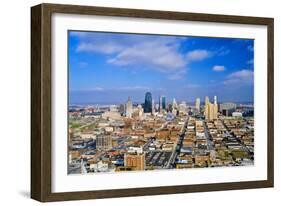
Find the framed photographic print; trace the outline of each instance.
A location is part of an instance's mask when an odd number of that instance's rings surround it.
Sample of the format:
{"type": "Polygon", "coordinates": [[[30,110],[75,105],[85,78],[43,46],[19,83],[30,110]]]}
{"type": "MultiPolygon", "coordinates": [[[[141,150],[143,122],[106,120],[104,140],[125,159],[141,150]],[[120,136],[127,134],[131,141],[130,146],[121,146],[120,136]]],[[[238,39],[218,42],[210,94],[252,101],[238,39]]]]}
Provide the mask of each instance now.
{"type": "Polygon", "coordinates": [[[50,4],[41,4],[31,8],[31,80],[31,122],[31,197],[42,202],[68,200],[196,192],[273,187],[274,179],[273,106],[273,19],[269,18],[174,12],[50,4]]]}

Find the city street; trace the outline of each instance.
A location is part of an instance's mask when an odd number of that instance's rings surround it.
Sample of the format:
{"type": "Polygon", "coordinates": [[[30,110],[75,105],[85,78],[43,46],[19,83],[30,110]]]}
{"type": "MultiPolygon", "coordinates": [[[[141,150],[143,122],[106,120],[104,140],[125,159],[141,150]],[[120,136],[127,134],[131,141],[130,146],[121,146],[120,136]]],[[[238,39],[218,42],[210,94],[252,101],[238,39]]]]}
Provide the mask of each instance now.
{"type": "Polygon", "coordinates": [[[178,142],[175,149],[174,149],[172,154],[170,158],[165,167],[166,168],[174,168],[174,164],[176,159],[180,152],[182,146],[183,140],[185,136],[186,129],[188,124],[188,118],[187,118],[182,129],[181,134],[179,137],[178,142]]]}

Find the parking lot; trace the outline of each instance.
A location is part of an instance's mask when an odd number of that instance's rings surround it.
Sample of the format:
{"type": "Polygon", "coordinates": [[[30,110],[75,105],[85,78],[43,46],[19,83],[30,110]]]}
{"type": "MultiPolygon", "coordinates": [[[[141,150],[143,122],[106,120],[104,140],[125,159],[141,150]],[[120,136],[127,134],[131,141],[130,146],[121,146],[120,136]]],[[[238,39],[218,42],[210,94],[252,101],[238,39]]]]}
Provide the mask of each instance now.
{"type": "Polygon", "coordinates": [[[166,165],[172,153],[173,152],[155,151],[151,151],[146,153],[146,165],[148,166],[152,166],[162,168],[166,165]]]}

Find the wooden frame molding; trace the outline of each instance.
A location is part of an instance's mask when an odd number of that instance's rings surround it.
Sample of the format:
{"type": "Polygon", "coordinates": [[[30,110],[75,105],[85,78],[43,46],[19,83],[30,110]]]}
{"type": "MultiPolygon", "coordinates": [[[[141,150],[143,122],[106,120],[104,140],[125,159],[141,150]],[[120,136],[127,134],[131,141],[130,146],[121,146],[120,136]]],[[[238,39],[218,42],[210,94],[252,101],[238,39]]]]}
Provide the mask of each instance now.
{"type": "Polygon", "coordinates": [[[192,13],[161,11],[97,7],[69,5],[47,4],[41,4],[31,8],[31,198],[44,202],[53,201],[73,200],[130,196],[151,195],[213,191],[243,189],[273,187],[274,183],[274,80],[273,61],[274,56],[273,52],[274,40],[274,20],[271,18],[249,17],[222,15],[192,13]],[[56,193],[52,193],[51,188],[51,123],[52,119],[51,112],[51,30],[51,17],[53,13],[61,13],[85,15],[117,16],[122,17],[151,18],[158,19],[181,20],[208,22],[237,23],[242,24],[263,25],[267,26],[268,34],[268,65],[267,69],[268,79],[268,128],[267,135],[268,147],[267,172],[268,176],[266,181],[257,181],[222,183],[193,185],[173,186],[142,188],[105,190],[76,192],[56,193]]]}

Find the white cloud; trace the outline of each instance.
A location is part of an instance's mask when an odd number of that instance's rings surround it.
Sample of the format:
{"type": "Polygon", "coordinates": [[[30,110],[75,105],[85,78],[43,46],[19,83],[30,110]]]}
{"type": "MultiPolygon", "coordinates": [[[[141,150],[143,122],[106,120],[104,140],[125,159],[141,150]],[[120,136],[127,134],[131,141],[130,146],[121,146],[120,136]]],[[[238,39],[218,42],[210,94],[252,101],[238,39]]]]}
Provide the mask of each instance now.
{"type": "Polygon", "coordinates": [[[158,70],[162,72],[169,72],[180,69],[184,69],[187,63],[185,60],[183,55],[177,51],[177,46],[171,45],[161,41],[153,40],[155,41],[148,41],[140,43],[124,48],[115,56],[109,59],[108,59],[107,63],[116,65],[121,66],[127,66],[131,65],[138,66],[143,66],[158,70]]]}
{"type": "Polygon", "coordinates": [[[242,85],[249,85],[253,84],[254,76],[254,72],[250,70],[249,70],[244,69],[239,71],[229,74],[224,82],[225,85],[233,84],[242,85]]]}
{"type": "Polygon", "coordinates": [[[228,77],[233,78],[249,78],[253,77],[253,71],[244,69],[233,73],[228,76],[228,77]]]}
{"type": "Polygon", "coordinates": [[[212,56],[212,52],[208,51],[209,50],[198,49],[196,50],[195,50],[188,52],[186,56],[187,60],[187,61],[191,62],[192,61],[200,61],[205,59],[211,56],[212,56]]]}
{"type": "Polygon", "coordinates": [[[98,44],[83,43],[79,44],[76,50],[78,52],[98,52],[108,54],[112,54],[117,52],[121,50],[122,50],[122,46],[117,44],[113,42],[109,42],[105,44],[102,43],[98,44]]]}
{"type": "Polygon", "coordinates": [[[101,92],[99,91],[104,91],[105,89],[101,87],[92,87],[94,88],[80,89],[70,89],[70,91],[75,92],[87,92],[96,91],[101,92]]]}
{"type": "Polygon", "coordinates": [[[224,66],[220,65],[215,65],[212,69],[213,71],[220,72],[227,70],[226,69],[224,66]]]}
{"type": "Polygon", "coordinates": [[[104,91],[104,88],[100,87],[95,87],[91,89],[89,90],[91,91],[104,91]]]}
{"type": "Polygon", "coordinates": [[[152,69],[166,74],[166,77],[171,80],[178,80],[183,78],[186,73],[188,64],[195,61],[201,61],[214,55],[223,55],[221,54],[230,52],[224,48],[220,48],[215,51],[211,51],[204,49],[199,49],[183,53],[180,49],[181,42],[189,38],[179,37],[174,37],[138,35],[117,35],[109,33],[76,32],[71,32],[71,35],[78,38],[78,45],[75,52],[88,52],[105,54],[107,59],[106,63],[124,68],[141,69],[152,69]]]}
{"type": "Polygon", "coordinates": [[[170,72],[170,70],[174,70],[183,69],[187,62],[184,55],[179,52],[178,49],[180,45],[180,42],[186,40],[187,38],[172,37],[158,36],[136,35],[119,35],[108,33],[74,32],[70,34],[78,38],[78,45],[75,52],[89,52],[107,54],[107,63],[120,66],[136,66],[141,68],[144,67],[158,70],[162,72],[170,72]]]}

